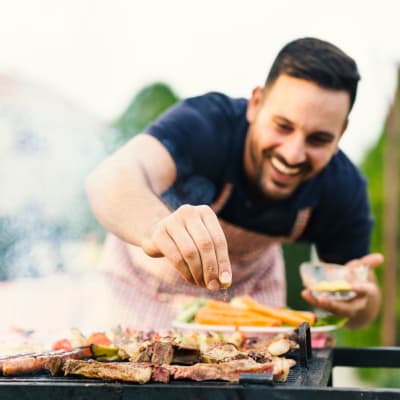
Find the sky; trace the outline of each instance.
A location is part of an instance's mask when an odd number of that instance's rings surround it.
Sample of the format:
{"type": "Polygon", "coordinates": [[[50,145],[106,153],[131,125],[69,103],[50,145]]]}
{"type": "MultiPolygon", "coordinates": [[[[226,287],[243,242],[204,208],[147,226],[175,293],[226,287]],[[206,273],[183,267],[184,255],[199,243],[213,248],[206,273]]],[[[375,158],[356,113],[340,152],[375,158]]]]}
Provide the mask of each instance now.
{"type": "Polygon", "coordinates": [[[331,2],[308,0],[299,1],[237,0],[38,0],[0,0],[0,74],[17,76],[45,86],[102,121],[110,122],[123,112],[133,95],[144,86],[155,81],[165,81],[181,98],[216,89],[231,95],[248,97],[255,86],[263,84],[271,63],[279,49],[289,41],[302,36],[315,36],[332,42],[340,47],[357,61],[362,77],[357,101],[352,113],[349,127],[342,141],[342,147],[355,162],[360,161],[365,151],[374,144],[379,134],[395,90],[397,65],[400,61],[400,2],[387,0],[376,1],[338,0],[331,2]]]}

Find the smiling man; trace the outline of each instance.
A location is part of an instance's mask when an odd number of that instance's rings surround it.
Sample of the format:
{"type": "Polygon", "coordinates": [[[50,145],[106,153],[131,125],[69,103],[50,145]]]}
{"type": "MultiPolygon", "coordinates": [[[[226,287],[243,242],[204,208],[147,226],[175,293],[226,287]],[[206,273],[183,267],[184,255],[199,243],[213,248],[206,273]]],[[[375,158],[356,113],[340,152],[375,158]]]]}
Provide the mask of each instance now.
{"type": "Polygon", "coordinates": [[[187,99],[172,107],[150,126],[103,162],[88,178],[87,191],[95,215],[110,232],[105,245],[102,265],[125,312],[125,322],[144,329],[169,327],[177,309],[188,296],[219,296],[218,289],[230,287],[227,298],[248,293],[261,302],[276,306],[284,306],[286,297],[285,272],[279,244],[285,241],[305,241],[315,244],[319,256],[324,262],[357,263],[359,259],[371,266],[369,281],[354,287],[358,297],[350,301],[332,301],[325,298],[315,299],[307,289],[301,294],[310,304],[349,318],[349,327],[365,326],[376,317],[380,304],[380,294],[372,269],[383,261],[380,254],[368,254],[372,222],[364,179],[356,168],[338,147],[348,122],[348,117],[355,100],[359,75],[355,62],[335,45],[313,38],[304,38],[289,43],[281,50],[272,66],[264,87],[256,87],[249,100],[231,98],[221,93],[214,92],[187,99]]]}

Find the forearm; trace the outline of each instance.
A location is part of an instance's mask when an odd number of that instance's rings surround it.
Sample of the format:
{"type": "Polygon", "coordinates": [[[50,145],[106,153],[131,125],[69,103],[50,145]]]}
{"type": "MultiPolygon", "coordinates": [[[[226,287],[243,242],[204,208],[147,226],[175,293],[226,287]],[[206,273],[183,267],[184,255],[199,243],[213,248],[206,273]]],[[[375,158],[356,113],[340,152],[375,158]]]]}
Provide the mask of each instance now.
{"type": "Polygon", "coordinates": [[[146,239],[153,226],[161,219],[170,214],[170,210],[160,199],[141,165],[139,160],[132,160],[135,151],[128,147],[121,150],[119,154],[111,156],[100,164],[88,177],[86,183],[86,189],[89,201],[94,214],[100,223],[109,231],[113,233],[126,242],[141,246],[142,242],[146,239]]]}

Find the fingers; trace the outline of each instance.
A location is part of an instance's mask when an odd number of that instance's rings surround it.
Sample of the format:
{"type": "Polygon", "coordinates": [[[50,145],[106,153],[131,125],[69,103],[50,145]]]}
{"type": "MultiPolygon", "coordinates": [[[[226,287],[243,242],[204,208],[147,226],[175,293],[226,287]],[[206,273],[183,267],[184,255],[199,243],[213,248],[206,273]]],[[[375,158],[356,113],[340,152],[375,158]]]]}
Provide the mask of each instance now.
{"type": "Polygon", "coordinates": [[[301,292],[302,298],[315,308],[321,309],[327,311],[336,315],[351,318],[366,307],[367,303],[367,292],[361,294],[361,292],[353,299],[344,301],[334,300],[326,296],[322,296],[317,299],[312,295],[310,290],[306,289],[301,292]]]}
{"type": "Polygon", "coordinates": [[[371,296],[377,294],[375,293],[379,293],[379,289],[376,283],[371,281],[367,281],[365,282],[360,282],[354,283],[352,286],[352,290],[357,293],[357,297],[367,296],[371,296]]]}
{"type": "Polygon", "coordinates": [[[223,231],[217,217],[213,211],[207,207],[201,207],[202,219],[207,230],[210,234],[213,244],[214,254],[215,258],[212,259],[213,263],[207,263],[203,259],[203,268],[205,281],[208,287],[212,290],[210,286],[214,286],[225,288],[230,286],[232,278],[231,268],[228,251],[228,247],[224,232],[223,231]],[[212,283],[214,279],[216,283],[212,283]]]}
{"type": "Polygon", "coordinates": [[[384,257],[382,254],[378,253],[372,253],[357,259],[352,260],[345,265],[352,267],[362,264],[365,264],[373,268],[377,267],[378,266],[384,262],[384,257]]]}
{"type": "MultiPolygon", "coordinates": [[[[185,280],[189,283],[195,284],[197,283],[192,274],[176,243],[165,228],[165,224],[159,224],[153,234],[153,247],[159,253],[166,257],[173,265],[185,280]]],[[[147,251],[146,254],[151,255],[147,251]]]]}
{"type": "Polygon", "coordinates": [[[144,249],[148,255],[161,253],[167,258],[187,281],[212,290],[216,290],[222,287],[228,287],[231,283],[231,270],[226,239],[224,233],[214,212],[207,206],[194,206],[184,205],[167,217],[160,221],[152,233],[150,243],[145,243],[144,249]]]}

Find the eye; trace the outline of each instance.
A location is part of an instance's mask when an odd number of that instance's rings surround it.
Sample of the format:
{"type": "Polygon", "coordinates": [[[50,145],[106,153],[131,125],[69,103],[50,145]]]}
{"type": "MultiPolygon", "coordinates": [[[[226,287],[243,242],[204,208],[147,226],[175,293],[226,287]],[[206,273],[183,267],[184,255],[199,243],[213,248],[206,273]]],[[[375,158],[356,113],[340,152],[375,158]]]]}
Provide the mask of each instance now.
{"type": "Polygon", "coordinates": [[[307,141],[310,145],[317,146],[321,146],[329,144],[333,141],[333,137],[329,134],[314,134],[307,137],[307,141]]]}
{"type": "Polygon", "coordinates": [[[279,131],[286,132],[290,132],[292,131],[292,127],[290,125],[283,123],[278,123],[276,124],[279,131]]]}

